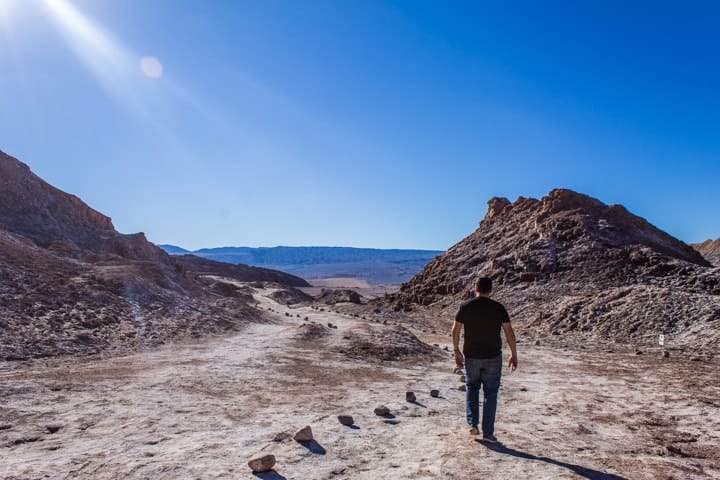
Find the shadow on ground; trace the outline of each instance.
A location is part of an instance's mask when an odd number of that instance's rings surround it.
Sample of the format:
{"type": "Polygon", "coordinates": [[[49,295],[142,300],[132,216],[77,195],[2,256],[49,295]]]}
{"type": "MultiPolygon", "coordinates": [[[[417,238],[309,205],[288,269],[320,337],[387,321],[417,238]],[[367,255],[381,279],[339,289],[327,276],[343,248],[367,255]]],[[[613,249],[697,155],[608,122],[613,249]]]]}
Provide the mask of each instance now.
{"type": "Polygon", "coordinates": [[[629,480],[624,477],[595,470],[590,468],[556,460],[548,457],[541,457],[528,453],[513,449],[501,444],[489,444],[485,443],[480,440],[475,440],[479,443],[489,449],[499,453],[508,455],[519,458],[536,461],[540,461],[565,468],[589,480],[629,480]]]}
{"type": "Polygon", "coordinates": [[[258,478],[264,480],[287,480],[287,478],[273,470],[272,471],[260,473],[255,472],[253,475],[258,478]]]}
{"type": "Polygon", "coordinates": [[[327,453],[326,449],[315,440],[311,440],[306,442],[298,442],[313,454],[324,455],[327,453]]]}

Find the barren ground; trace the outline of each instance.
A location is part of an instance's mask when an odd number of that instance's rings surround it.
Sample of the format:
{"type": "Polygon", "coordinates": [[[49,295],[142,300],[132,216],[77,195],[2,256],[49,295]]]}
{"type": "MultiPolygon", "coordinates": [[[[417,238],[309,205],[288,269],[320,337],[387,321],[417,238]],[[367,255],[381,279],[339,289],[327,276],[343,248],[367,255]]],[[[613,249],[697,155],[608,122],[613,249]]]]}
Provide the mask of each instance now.
{"type": "MultiPolygon", "coordinates": [[[[255,476],[266,479],[475,479],[584,479],[720,479],[720,384],[717,363],[692,362],[675,354],[671,358],[585,350],[566,351],[520,342],[520,370],[504,374],[496,433],[504,445],[490,449],[469,436],[464,420],[464,398],[448,352],[445,361],[430,364],[394,362],[377,363],[349,359],[336,349],[346,332],[362,321],[356,318],[304,307],[290,308],[266,299],[269,290],[255,291],[262,308],[277,311],[275,323],[251,325],[240,335],[193,345],[177,345],[129,356],[97,360],[66,358],[0,364],[0,477],[7,479],[199,479],[254,478],[245,462],[259,451],[277,456],[276,472],[255,476]],[[304,317],[325,324],[338,325],[324,337],[302,340],[299,335],[304,317]],[[317,442],[302,445],[286,437],[305,425],[311,425],[317,442]],[[383,404],[391,408],[394,418],[375,417],[373,407],[383,404]],[[346,427],[337,422],[337,414],[352,414],[357,427],[346,427]],[[405,391],[415,391],[418,403],[405,402],[405,391]],[[428,395],[432,388],[440,389],[440,399],[428,395]]],[[[424,336],[425,342],[448,345],[448,336],[424,336]]]]}

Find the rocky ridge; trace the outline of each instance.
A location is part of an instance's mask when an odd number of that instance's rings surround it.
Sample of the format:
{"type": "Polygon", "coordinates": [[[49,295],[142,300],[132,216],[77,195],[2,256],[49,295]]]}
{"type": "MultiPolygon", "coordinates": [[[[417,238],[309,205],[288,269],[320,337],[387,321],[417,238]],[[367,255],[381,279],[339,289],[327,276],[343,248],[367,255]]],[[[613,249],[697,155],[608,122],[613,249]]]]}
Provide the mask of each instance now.
{"type": "Polygon", "coordinates": [[[79,199],[52,186],[35,175],[28,166],[0,151],[0,359],[16,360],[65,354],[124,353],[163,344],[168,341],[238,330],[249,322],[262,319],[262,313],[251,307],[252,297],[234,284],[234,280],[265,281],[294,285],[306,285],[303,279],[272,270],[235,265],[225,265],[204,259],[183,258],[178,261],[148,241],[143,234],[126,235],[118,233],[108,217],[92,209],[79,199]]]}
{"type": "Polygon", "coordinates": [[[711,263],[715,266],[720,267],[720,238],[713,240],[709,239],[701,243],[697,244],[692,244],[694,248],[703,255],[706,260],[711,263]]]}
{"type": "Polygon", "coordinates": [[[494,278],[497,295],[508,307],[517,322],[537,335],[574,333],[589,334],[624,342],[642,343],[654,338],[657,333],[668,333],[674,344],[716,349],[720,343],[720,272],[690,246],[658,229],[645,220],[632,214],[620,205],[606,205],[596,199],[568,190],[554,190],[541,199],[521,198],[512,203],[504,198],[493,198],[488,203],[488,212],[476,231],[438,257],[396,293],[380,301],[398,311],[422,310],[450,318],[461,301],[469,297],[472,280],[481,274],[494,278]]]}

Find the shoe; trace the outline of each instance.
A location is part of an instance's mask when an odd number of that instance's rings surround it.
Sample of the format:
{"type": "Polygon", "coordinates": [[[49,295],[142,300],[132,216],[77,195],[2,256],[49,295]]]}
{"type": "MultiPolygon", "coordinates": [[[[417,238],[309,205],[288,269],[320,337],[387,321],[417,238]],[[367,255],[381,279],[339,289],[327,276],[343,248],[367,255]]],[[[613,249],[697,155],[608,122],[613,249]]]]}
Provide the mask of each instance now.
{"type": "Polygon", "coordinates": [[[470,435],[479,435],[479,429],[476,427],[472,427],[469,432],[470,435]]]}
{"type": "Polygon", "coordinates": [[[485,443],[492,444],[496,444],[500,443],[498,439],[493,435],[483,435],[482,442],[485,443]]]}

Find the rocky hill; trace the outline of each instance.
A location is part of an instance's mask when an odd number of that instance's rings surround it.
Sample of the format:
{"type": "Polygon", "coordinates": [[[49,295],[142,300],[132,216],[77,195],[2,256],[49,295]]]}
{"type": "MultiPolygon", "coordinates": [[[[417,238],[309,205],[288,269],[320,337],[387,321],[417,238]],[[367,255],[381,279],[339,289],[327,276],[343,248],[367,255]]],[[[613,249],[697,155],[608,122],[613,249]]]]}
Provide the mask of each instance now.
{"type": "Polygon", "coordinates": [[[109,218],[94,210],[79,199],[50,185],[32,173],[28,166],[0,151],[0,359],[20,359],[71,353],[126,352],[161,344],[173,340],[236,330],[249,322],[259,320],[263,315],[248,305],[248,297],[233,286],[232,280],[286,282],[290,285],[308,285],[301,279],[273,270],[222,264],[201,259],[184,259],[179,261],[148,241],[143,234],[124,235],[117,232],[109,218]]]}
{"type": "Polygon", "coordinates": [[[720,267],[720,238],[713,240],[709,239],[701,243],[697,244],[693,244],[693,247],[699,252],[711,263],[715,266],[720,267]]]}
{"type": "Polygon", "coordinates": [[[693,248],[665,233],[618,205],[606,205],[596,199],[568,190],[554,190],[542,199],[520,198],[513,203],[503,198],[491,198],[487,214],[476,231],[438,257],[396,293],[381,301],[397,310],[412,311],[423,305],[443,318],[451,318],[460,301],[469,296],[473,278],[485,274],[495,280],[497,297],[507,304],[516,322],[538,335],[572,333],[591,334],[624,342],[644,343],[664,332],[677,345],[717,348],[720,344],[720,271],[714,268],[693,248]]]}
{"type": "Polygon", "coordinates": [[[190,254],[173,256],[174,261],[180,265],[189,273],[197,275],[216,275],[234,279],[243,282],[268,282],[277,283],[292,287],[309,287],[310,285],[307,281],[302,278],[279,271],[270,269],[240,264],[233,264],[211,260],[190,254]]]}

